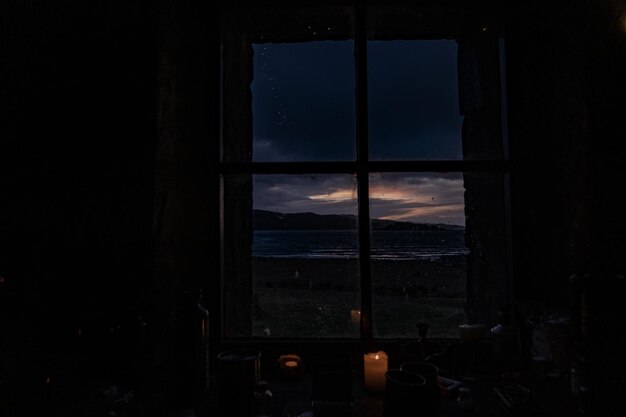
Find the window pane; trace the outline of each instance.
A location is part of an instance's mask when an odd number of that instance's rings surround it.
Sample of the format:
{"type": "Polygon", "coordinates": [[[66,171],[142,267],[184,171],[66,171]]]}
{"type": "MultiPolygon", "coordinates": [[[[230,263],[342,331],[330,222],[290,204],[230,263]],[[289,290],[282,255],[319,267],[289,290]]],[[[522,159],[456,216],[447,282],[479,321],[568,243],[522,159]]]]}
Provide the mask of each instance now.
{"type": "Polygon", "coordinates": [[[462,173],[386,173],[370,175],[370,207],[371,211],[373,332],[375,337],[418,337],[416,323],[427,322],[431,329],[429,335],[440,337],[457,336],[456,327],[465,321],[466,261],[468,253],[465,243],[465,225],[464,184],[462,173]]]}
{"type": "Polygon", "coordinates": [[[353,40],[288,43],[272,43],[254,44],[254,73],[252,85],[253,127],[253,160],[264,162],[295,161],[321,161],[354,160],[356,152],[355,137],[355,88],[353,40]]]}
{"type": "MultiPolygon", "coordinates": [[[[352,175],[335,174],[331,175],[254,175],[250,179],[252,203],[248,217],[250,221],[248,236],[234,217],[229,222],[226,217],[229,199],[236,198],[241,204],[241,191],[224,189],[224,241],[233,233],[238,234],[229,245],[225,243],[225,259],[232,258],[240,260],[238,264],[225,268],[223,277],[226,326],[231,335],[283,337],[359,337],[359,322],[351,320],[351,310],[360,311],[360,291],[358,267],[356,181],[352,175]],[[248,293],[251,297],[250,328],[246,330],[237,317],[248,293]],[[241,263],[248,263],[249,281],[232,273],[247,273],[241,263]]],[[[241,190],[246,188],[245,176],[231,176],[239,179],[241,190]]],[[[231,184],[235,184],[236,179],[230,178],[231,184]]],[[[237,205],[234,199],[229,205],[237,205]]]]}
{"type": "Polygon", "coordinates": [[[456,42],[452,40],[396,40],[394,41],[368,41],[368,96],[369,116],[370,158],[376,160],[462,160],[461,133],[462,118],[459,113],[456,42]]]}

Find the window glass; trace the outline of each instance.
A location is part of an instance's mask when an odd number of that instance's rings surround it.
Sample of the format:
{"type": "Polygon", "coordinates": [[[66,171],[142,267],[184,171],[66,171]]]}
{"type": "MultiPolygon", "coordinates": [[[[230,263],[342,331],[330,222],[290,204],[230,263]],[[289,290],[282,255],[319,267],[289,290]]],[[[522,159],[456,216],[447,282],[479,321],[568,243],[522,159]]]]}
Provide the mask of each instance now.
{"type": "MultiPolygon", "coordinates": [[[[244,234],[230,250],[248,253],[251,280],[248,284],[252,289],[251,336],[288,337],[359,337],[359,322],[351,317],[360,309],[360,292],[357,220],[356,184],[354,176],[345,174],[327,174],[323,175],[254,175],[252,179],[253,199],[251,218],[252,234],[249,249],[241,244],[247,239],[244,234]]],[[[231,228],[235,233],[246,233],[234,223],[231,228]]],[[[229,276],[225,275],[224,286],[229,286],[229,276]]],[[[224,300],[236,304],[239,300],[224,300]]],[[[230,195],[237,197],[236,191],[230,195]]]]}
{"type": "Polygon", "coordinates": [[[370,148],[370,158],[374,160],[462,160],[461,133],[462,118],[459,113],[456,42],[452,40],[397,40],[395,41],[368,41],[368,111],[370,148]]]}
{"type": "Polygon", "coordinates": [[[353,40],[289,43],[272,43],[254,44],[254,75],[252,85],[253,129],[253,160],[260,162],[321,161],[354,160],[356,153],[355,130],[355,86],[353,40]]]}
{"type": "Polygon", "coordinates": [[[464,186],[462,173],[378,173],[370,175],[370,203],[371,217],[373,332],[375,337],[418,337],[417,322],[425,322],[429,324],[432,336],[455,336],[456,326],[465,320],[466,260],[468,253],[465,242],[465,221],[464,186]]]}

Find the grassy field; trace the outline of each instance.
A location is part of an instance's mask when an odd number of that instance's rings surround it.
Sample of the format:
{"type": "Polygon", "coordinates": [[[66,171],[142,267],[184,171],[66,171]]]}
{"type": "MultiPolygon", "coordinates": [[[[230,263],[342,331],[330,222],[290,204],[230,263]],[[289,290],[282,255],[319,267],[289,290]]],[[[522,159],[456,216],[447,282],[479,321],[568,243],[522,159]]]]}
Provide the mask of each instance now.
{"type": "MultiPolygon", "coordinates": [[[[254,262],[255,294],[254,325],[254,336],[268,335],[274,337],[358,337],[358,325],[351,322],[351,309],[360,309],[359,270],[357,261],[352,259],[305,259],[257,258],[254,262]]],[[[464,322],[465,282],[465,257],[447,257],[438,259],[410,260],[375,260],[372,264],[372,297],[374,336],[379,337],[417,337],[417,322],[426,322],[431,326],[430,336],[456,336],[456,326],[464,322]]]]}

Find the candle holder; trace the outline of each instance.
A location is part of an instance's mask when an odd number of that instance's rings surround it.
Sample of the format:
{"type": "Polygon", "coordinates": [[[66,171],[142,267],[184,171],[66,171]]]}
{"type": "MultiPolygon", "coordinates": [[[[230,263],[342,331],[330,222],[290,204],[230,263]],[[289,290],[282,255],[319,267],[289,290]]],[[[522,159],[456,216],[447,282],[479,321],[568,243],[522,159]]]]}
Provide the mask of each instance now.
{"type": "Polygon", "coordinates": [[[291,380],[297,379],[301,378],[304,374],[304,364],[302,360],[298,355],[292,354],[285,354],[287,355],[282,355],[278,358],[278,362],[280,367],[282,376],[286,379],[291,380]]]}

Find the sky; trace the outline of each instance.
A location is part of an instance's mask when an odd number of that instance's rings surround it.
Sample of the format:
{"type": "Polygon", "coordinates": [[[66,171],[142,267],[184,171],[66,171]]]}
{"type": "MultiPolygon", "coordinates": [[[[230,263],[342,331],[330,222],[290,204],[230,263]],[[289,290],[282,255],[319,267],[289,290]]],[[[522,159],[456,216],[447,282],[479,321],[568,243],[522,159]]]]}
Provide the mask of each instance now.
{"type": "MultiPolygon", "coordinates": [[[[423,223],[439,223],[465,225],[464,202],[464,187],[461,173],[372,173],[370,177],[370,214],[372,218],[423,223]]],[[[347,174],[311,174],[307,175],[254,175],[254,208],[284,213],[311,212],[321,214],[357,214],[357,188],[355,176],[347,174]]]]}
{"type": "MultiPolygon", "coordinates": [[[[254,78],[251,86],[253,97],[253,159],[260,162],[339,161],[356,159],[356,134],[355,67],[352,41],[321,41],[303,43],[254,45],[254,78]]],[[[448,40],[430,41],[368,41],[368,118],[371,160],[461,160],[461,119],[459,115],[456,62],[456,42],[448,40]]],[[[372,217],[421,222],[464,224],[463,185],[461,174],[387,174],[373,174],[370,180],[370,208],[372,217]]],[[[331,175],[299,176],[259,175],[255,176],[254,208],[288,213],[308,211],[323,214],[356,214],[356,184],[352,175],[331,175]]]]}

